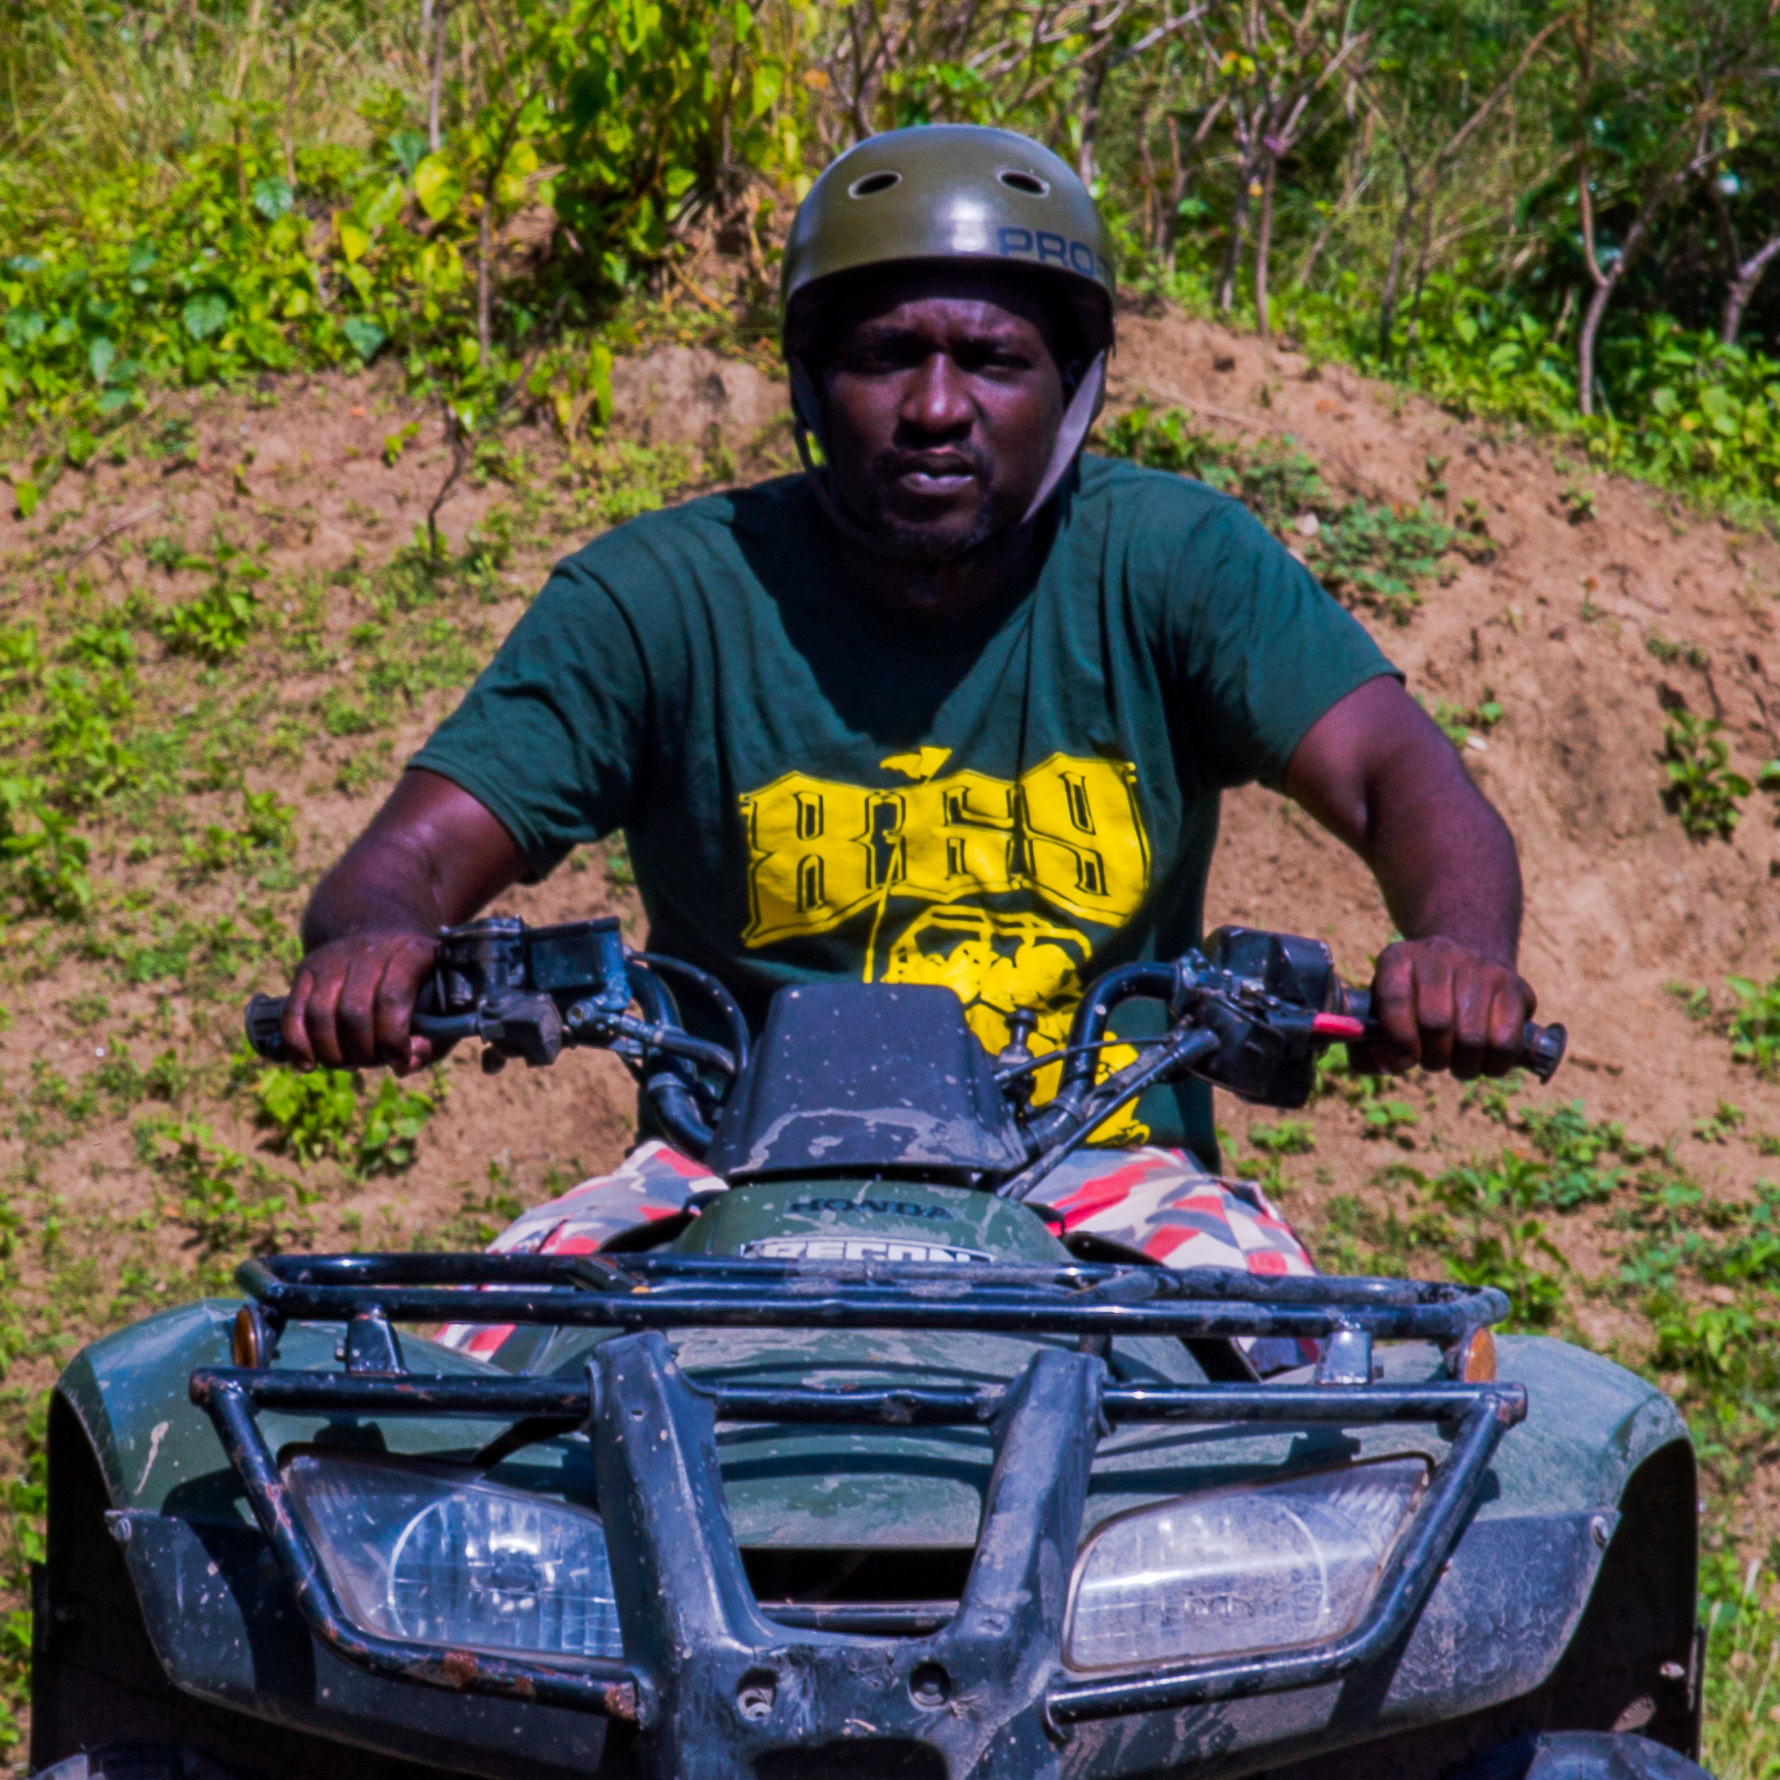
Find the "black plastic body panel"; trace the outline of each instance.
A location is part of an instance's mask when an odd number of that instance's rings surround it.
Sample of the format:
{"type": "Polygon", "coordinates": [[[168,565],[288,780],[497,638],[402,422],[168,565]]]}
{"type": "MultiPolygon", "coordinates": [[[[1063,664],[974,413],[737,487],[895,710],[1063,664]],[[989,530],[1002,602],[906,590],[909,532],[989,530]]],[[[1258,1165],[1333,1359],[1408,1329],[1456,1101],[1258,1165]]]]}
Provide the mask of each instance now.
{"type": "Polygon", "coordinates": [[[714,1172],[735,1182],[785,1175],[865,1172],[959,1179],[1010,1172],[1024,1164],[1027,1153],[983,1048],[969,1028],[956,995],[941,985],[893,986],[838,983],[783,988],[774,997],[758,1044],[732,1095],[705,1159],[714,1172]]]}

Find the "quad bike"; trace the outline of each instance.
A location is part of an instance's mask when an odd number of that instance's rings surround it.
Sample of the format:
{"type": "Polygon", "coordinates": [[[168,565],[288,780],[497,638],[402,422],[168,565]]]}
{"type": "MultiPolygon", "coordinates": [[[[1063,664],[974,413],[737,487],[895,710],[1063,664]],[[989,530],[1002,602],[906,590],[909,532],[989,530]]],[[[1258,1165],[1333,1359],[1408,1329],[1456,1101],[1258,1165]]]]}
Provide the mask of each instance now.
{"type": "MultiPolygon", "coordinates": [[[[756,1043],[716,979],[680,961],[626,951],[614,920],[535,929],[498,917],[446,933],[414,1024],[438,1046],[479,1038],[486,1066],[601,1045],[631,1065],[657,1127],[731,1184],[595,1254],[275,1255],[240,1267],[244,1300],[179,1307],[91,1345],[63,1373],[51,1405],[48,1552],[37,1597],[32,1761],[61,1780],[422,1780],[422,1776],[984,1780],[1263,1773],[1300,1780],[1697,1780],[1701,1648],[1695,1631],[1696,1468],[1684,1425],[1661,1393],[1608,1361],[1552,1339],[1493,1337],[1503,1294],[1449,1283],[1169,1270],[1062,1228],[1030,1197],[1049,1168],[1144,1086],[1194,1072],[1258,1105],[1302,1106],[1321,1048],[1368,1035],[1368,997],[1343,987],[1318,942],[1233,928],[1177,961],[1126,964],[1089,988],[1064,1051],[1033,1056],[1027,1023],[991,1058],[946,988],[816,984],[779,991],[756,1043]],[[1166,1004],[1166,1030],[1108,1073],[1109,1017],[1131,996],[1166,1004]],[[415,1332],[442,1323],[512,1326],[490,1361],[415,1332]],[[1249,1361],[1253,1338],[1295,1337],[1317,1361],[1263,1380],[1249,1361]],[[1030,1090],[1047,1065],[1062,1079],[1041,1104],[1030,1090]]],[[[1563,1053],[1562,1028],[1527,1028],[1524,1062],[1547,1078],[1563,1053]]],[[[248,1032],[262,1055],[277,1056],[279,1003],[255,997],[248,1032]]]]}

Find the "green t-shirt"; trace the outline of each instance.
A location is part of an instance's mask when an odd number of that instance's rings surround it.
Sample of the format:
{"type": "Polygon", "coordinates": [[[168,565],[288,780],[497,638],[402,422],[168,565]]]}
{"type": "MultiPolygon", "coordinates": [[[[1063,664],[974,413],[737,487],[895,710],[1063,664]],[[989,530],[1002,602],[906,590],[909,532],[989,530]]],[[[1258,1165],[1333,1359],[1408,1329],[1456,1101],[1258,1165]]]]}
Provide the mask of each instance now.
{"type": "MultiPolygon", "coordinates": [[[[959,624],[896,618],[852,595],[841,574],[832,531],[800,476],[702,499],[621,525],[563,561],[460,706],[412,762],[458,783],[502,820],[541,878],[576,844],[625,830],[654,948],[719,973],[757,1027],[778,986],[817,979],[943,983],[956,990],[982,1042],[999,1050],[1015,1007],[1039,1011],[1038,1045],[1060,1044],[1083,985],[1111,965],[1172,957],[1197,944],[1222,789],[1255,780],[1278,788],[1295,745],[1327,709],[1366,680],[1394,671],[1362,627],[1234,500],[1181,477],[1088,456],[1061,498],[1045,564],[1029,592],[959,624]]],[[[1146,1095],[1134,1115],[1103,1125],[1098,1141],[1179,1143],[1216,1158],[1209,1090],[1191,1082],[1146,1095]]],[[[1157,1030],[1158,1006],[1131,1003],[1118,1030],[1127,1037],[1157,1030]]]]}

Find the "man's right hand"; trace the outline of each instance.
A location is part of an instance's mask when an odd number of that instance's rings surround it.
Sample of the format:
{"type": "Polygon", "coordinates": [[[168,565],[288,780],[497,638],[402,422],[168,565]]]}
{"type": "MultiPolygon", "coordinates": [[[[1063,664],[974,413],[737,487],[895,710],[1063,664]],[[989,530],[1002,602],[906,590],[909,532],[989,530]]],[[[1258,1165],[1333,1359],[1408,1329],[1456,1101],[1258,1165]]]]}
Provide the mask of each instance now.
{"type": "Polygon", "coordinates": [[[410,1023],[417,994],[434,966],[434,935],[469,918],[522,874],[528,862],[507,831],[486,807],[450,781],[423,769],[409,768],[359,839],[317,887],[303,921],[306,954],[295,975],[281,1027],[287,1055],[299,1067],[389,1067],[399,1075],[423,1066],[434,1056],[430,1043],[411,1034],[410,1023]]]}
{"type": "Polygon", "coordinates": [[[434,939],[411,930],[371,929],[323,944],[304,958],[296,973],[285,1007],[282,1030],[287,1057],[298,1066],[358,1067],[385,1066],[401,1076],[432,1060],[432,1044],[409,1031],[416,996],[434,967],[434,939]]]}

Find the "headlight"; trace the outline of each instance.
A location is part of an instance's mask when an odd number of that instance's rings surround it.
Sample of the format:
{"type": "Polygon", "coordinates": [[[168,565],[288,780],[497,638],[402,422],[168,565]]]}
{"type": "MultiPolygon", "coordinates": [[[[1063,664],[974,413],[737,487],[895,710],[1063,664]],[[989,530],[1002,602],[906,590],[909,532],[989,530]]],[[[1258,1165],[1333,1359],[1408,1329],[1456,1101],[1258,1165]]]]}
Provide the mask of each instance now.
{"type": "Polygon", "coordinates": [[[1096,1530],[1077,1561],[1065,1645],[1066,1662],[1077,1669],[1098,1669],[1312,1645],[1341,1636],[1359,1620],[1373,1593],[1380,1569],[1427,1482],[1429,1462],[1417,1456],[1374,1461],[1257,1486],[1190,1496],[1116,1517],[1096,1530]]]}
{"type": "Polygon", "coordinates": [[[300,1452],[285,1467],[285,1481],[349,1618],[368,1633],[431,1644],[553,1656],[621,1657],[622,1649],[603,1527],[596,1514],[483,1482],[461,1468],[300,1452]]]}

